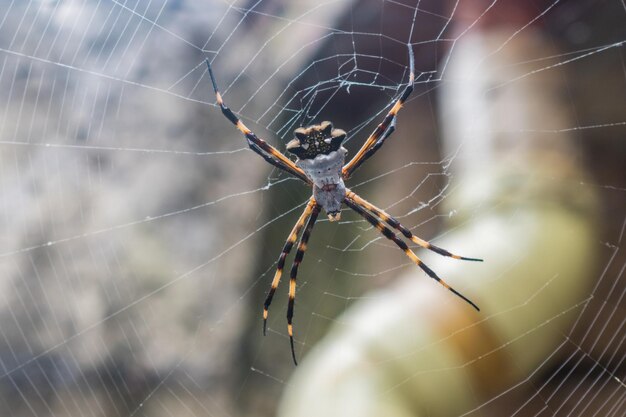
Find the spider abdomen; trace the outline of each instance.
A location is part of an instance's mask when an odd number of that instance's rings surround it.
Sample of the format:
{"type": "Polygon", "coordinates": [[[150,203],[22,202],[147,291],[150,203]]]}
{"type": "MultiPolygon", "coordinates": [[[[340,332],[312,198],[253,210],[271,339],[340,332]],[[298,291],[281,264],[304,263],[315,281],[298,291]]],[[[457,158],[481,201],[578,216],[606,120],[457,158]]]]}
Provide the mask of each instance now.
{"type": "Polygon", "coordinates": [[[305,173],[314,183],[316,185],[321,188],[325,185],[332,184],[336,184],[342,181],[342,168],[344,164],[347,150],[342,147],[338,150],[327,154],[319,154],[315,157],[310,159],[300,159],[295,163],[298,167],[302,168],[305,173]]]}
{"type": "Polygon", "coordinates": [[[333,221],[339,220],[341,207],[346,195],[346,191],[342,175],[342,170],[347,152],[345,148],[341,147],[336,151],[331,152],[328,154],[319,154],[314,158],[297,160],[296,165],[301,168],[314,184],[313,189],[314,197],[319,205],[323,207],[327,213],[330,220],[333,221]]]}

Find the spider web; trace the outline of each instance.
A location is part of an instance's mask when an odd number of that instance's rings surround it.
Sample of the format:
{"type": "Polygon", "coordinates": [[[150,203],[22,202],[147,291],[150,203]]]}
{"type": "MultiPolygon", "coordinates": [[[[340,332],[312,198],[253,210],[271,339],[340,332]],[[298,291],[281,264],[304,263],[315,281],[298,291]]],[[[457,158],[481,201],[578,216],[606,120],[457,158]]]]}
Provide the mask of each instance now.
{"type": "MultiPolygon", "coordinates": [[[[551,144],[566,134],[573,149],[572,180],[577,194],[598,196],[600,221],[589,244],[594,254],[583,296],[572,297],[550,314],[529,321],[520,333],[502,332],[488,354],[505,352],[541,333],[555,340],[532,361],[507,355],[518,376],[483,395],[472,391],[473,404],[450,415],[617,416],[626,413],[624,371],[625,192],[624,153],[626,73],[626,5],[623,0],[546,2],[521,18],[498,14],[509,6],[504,0],[484,2],[477,16],[460,29],[454,25],[467,1],[386,1],[296,2],[279,1],[217,2],[172,0],[2,1],[0,11],[0,268],[0,411],[11,416],[196,416],[275,415],[279,397],[294,386],[284,315],[287,288],[283,282],[270,313],[268,337],[261,337],[261,308],[282,244],[310,194],[306,187],[258,158],[215,105],[204,60],[210,59],[225,101],[253,131],[281,150],[296,127],[328,120],[347,131],[350,156],[381,119],[408,80],[407,43],[415,50],[416,91],[399,116],[396,134],[349,182],[350,188],[397,217],[420,236],[439,241],[507,205],[505,201],[489,201],[475,210],[463,211],[456,194],[474,166],[465,151],[476,146],[477,120],[462,120],[446,106],[440,92],[454,82],[455,61],[464,54],[462,46],[495,17],[510,27],[460,74],[506,74],[480,96],[492,97],[505,87],[537,76],[570,73],[559,101],[572,115],[565,126],[522,121],[505,133],[518,138],[529,134],[551,144]],[[502,65],[498,58],[509,54],[540,23],[547,43],[553,47],[502,65]],[[450,145],[442,139],[451,125],[458,140],[450,145]],[[554,330],[551,323],[564,319],[565,330],[554,330]]],[[[408,274],[427,280],[397,249],[360,218],[345,211],[341,223],[318,222],[299,274],[295,326],[298,356],[304,361],[331,327],[349,332],[353,325],[341,312],[381,297],[381,292],[408,274]]],[[[567,265],[559,265],[496,308],[485,309],[480,320],[488,323],[532,309],[571,273],[567,265]]],[[[400,393],[414,381],[448,372],[461,378],[484,354],[472,353],[458,367],[409,370],[386,382],[386,393],[400,393]]],[[[490,280],[495,287],[505,285],[507,267],[514,268],[528,254],[518,253],[490,280]]],[[[434,336],[429,345],[446,346],[447,340],[472,331],[469,325],[434,336]]],[[[420,348],[382,357],[374,370],[419,353],[420,348]]],[[[481,301],[479,285],[455,280],[458,289],[481,301]]],[[[474,275],[501,255],[484,254],[488,262],[470,267],[474,275]]],[[[439,312],[452,308],[459,302],[449,293],[439,312]]],[[[464,255],[483,254],[467,241],[464,255]]],[[[447,415],[426,407],[425,415],[447,415]]],[[[555,175],[542,180],[556,185],[555,175]]]]}

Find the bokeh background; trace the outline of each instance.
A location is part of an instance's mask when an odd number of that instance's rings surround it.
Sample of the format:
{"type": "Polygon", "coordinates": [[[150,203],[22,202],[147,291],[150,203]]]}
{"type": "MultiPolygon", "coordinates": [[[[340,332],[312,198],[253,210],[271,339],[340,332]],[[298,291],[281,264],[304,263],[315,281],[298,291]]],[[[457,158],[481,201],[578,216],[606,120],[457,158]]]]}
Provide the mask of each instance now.
{"type": "Polygon", "coordinates": [[[328,415],[617,416],[626,414],[624,372],[626,181],[626,7],[622,0],[533,1],[346,1],[329,2],[273,0],[248,1],[0,0],[0,414],[14,416],[215,416],[328,415]],[[425,256],[457,288],[484,307],[477,315],[427,279],[402,253],[354,214],[345,211],[341,223],[318,222],[300,271],[295,320],[296,347],[303,366],[293,368],[285,324],[286,286],[280,289],[271,310],[267,337],[261,335],[261,308],[282,245],[311,190],[273,168],[252,152],[215,105],[203,59],[210,59],[227,104],[259,135],[281,150],[296,127],[327,120],[350,133],[346,146],[352,155],[383,116],[408,79],[407,43],[415,51],[417,90],[400,114],[395,135],[350,181],[351,188],[397,217],[419,235],[487,262],[473,265],[425,256]]]}

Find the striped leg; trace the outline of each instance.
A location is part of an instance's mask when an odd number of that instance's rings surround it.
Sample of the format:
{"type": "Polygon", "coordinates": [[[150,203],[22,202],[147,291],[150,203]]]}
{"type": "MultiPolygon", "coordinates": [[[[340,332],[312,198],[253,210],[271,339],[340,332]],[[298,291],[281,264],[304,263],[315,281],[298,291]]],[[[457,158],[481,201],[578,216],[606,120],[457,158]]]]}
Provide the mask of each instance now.
{"type": "Polygon", "coordinates": [[[414,87],[414,57],[411,45],[409,43],[408,48],[409,52],[410,70],[409,81],[401,96],[392,107],[382,122],[376,128],[367,139],[361,148],[357,153],[343,168],[342,172],[344,179],[349,178],[356,169],[379,149],[387,138],[392,134],[395,129],[395,122],[396,116],[399,111],[412,92],[414,87]]]}
{"type": "Polygon", "coordinates": [[[350,197],[346,197],[345,203],[351,208],[362,216],[371,224],[375,227],[387,238],[391,240],[404,251],[406,255],[428,275],[454,294],[468,303],[478,311],[480,311],[477,305],[453,288],[439,277],[426,265],[412,252],[405,242],[401,240],[398,236],[381,221],[368,212],[359,205],[353,201],[350,197]]]}
{"type": "Polygon", "coordinates": [[[296,366],[297,364],[294,345],[292,321],[294,311],[296,284],[296,279],[299,265],[302,261],[307,248],[307,244],[311,233],[318,216],[320,209],[320,207],[316,204],[313,208],[307,224],[299,243],[290,274],[289,297],[287,314],[288,330],[293,361],[296,366]]]}
{"type": "Polygon", "coordinates": [[[374,154],[375,154],[380,147],[384,144],[385,140],[395,132],[396,126],[397,117],[394,117],[391,122],[391,123],[381,138],[377,140],[377,142],[366,152],[361,160],[353,167],[352,172],[356,171],[360,165],[368,159],[374,154]]]}
{"type": "Polygon", "coordinates": [[[238,129],[245,135],[249,146],[252,150],[264,158],[266,161],[282,170],[286,171],[297,177],[310,185],[312,183],[305,174],[303,170],[296,166],[294,162],[268,143],[258,137],[248,128],[240,120],[224,103],[216,82],[208,58],[206,61],[209,73],[216,97],[217,102],[220,107],[223,114],[238,129]]]}
{"type": "Polygon", "coordinates": [[[311,198],[302,214],[294,226],[287,239],[277,262],[277,268],[264,304],[263,317],[263,334],[266,334],[267,321],[268,315],[268,310],[280,281],[286,258],[290,252],[296,240],[298,235],[304,226],[305,223],[310,216],[316,204],[314,198],[311,198]]]}
{"type": "Polygon", "coordinates": [[[441,255],[461,260],[482,262],[484,259],[465,257],[456,255],[442,248],[436,246],[412,234],[412,232],[400,223],[398,220],[391,216],[383,210],[363,199],[350,190],[347,190],[347,195],[354,203],[371,212],[395,229],[399,231],[407,238],[418,245],[441,255]]]}

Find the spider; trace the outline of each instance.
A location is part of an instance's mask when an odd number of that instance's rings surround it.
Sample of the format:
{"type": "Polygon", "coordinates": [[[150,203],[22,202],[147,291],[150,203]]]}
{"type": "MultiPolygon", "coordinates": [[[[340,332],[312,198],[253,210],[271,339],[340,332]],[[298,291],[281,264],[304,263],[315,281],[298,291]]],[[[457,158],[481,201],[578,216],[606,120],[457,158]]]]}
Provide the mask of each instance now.
{"type": "Polygon", "coordinates": [[[417,245],[447,257],[468,261],[482,261],[482,259],[463,257],[450,252],[416,236],[396,219],[383,210],[365,200],[346,187],[344,183],[362,163],[376,153],[395,130],[397,114],[414,89],[414,58],[412,48],[408,44],[410,67],[410,73],[407,85],[384,119],[369,136],[355,156],[344,166],[347,151],[342,145],[348,134],[343,130],[333,128],[332,122],[326,121],[319,124],[295,129],[293,138],[286,146],[286,150],[296,156],[295,162],[257,136],[226,106],[219,91],[209,60],[206,60],[217,103],[225,117],[240,131],[245,135],[249,147],[272,165],[300,179],[313,189],[313,193],[300,217],[289,234],[277,262],[277,268],[264,304],[263,313],[263,334],[266,335],[268,311],[281,278],[286,259],[296,242],[298,235],[302,232],[290,273],[287,315],[288,332],[293,362],[297,365],[294,343],[292,322],[294,311],[297,272],[307,249],[310,236],[321,209],[325,210],[330,221],[339,221],[341,213],[341,208],[344,203],[361,216],[387,238],[392,241],[418,266],[431,278],[479,311],[478,306],[449,285],[424,263],[392,229],[396,230],[417,245]]]}

